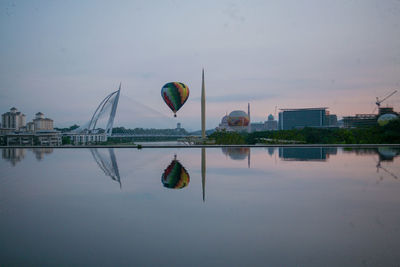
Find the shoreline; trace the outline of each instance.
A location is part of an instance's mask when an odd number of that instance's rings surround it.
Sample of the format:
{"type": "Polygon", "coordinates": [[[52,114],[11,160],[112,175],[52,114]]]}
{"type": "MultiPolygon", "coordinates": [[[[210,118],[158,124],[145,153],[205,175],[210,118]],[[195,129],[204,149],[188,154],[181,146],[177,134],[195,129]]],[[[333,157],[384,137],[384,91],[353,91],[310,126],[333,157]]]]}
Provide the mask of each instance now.
{"type": "Polygon", "coordinates": [[[247,144],[239,145],[153,145],[144,145],[85,145],[63,146],[26,146],[22,145],[8,146],[0,146],[0,149],[11,148],[49,148],[62,149],[97,148],[132,148],[136,149],[155,148],[210,148],[233,147],[255,147],[253,148],[262,147],[297,147],[301,148],[310,147],[338,147],[361,148],[389,147],[400,148],[400,144],[273,144],[245,145],[247,144]]]}

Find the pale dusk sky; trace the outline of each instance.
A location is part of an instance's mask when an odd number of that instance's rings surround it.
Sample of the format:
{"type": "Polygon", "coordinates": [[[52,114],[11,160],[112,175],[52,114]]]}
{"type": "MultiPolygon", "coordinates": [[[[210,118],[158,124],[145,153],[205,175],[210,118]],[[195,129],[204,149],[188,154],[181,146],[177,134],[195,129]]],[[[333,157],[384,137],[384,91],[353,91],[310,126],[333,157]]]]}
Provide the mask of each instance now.
{"type": "MultiPolygon", "coordinates": [[[[252,122],[262,121],[277,108],[329,107],[330,112],[341,116],[373,112],[376,95],[382,97],[400,88],[400,0],[368,0],[284,1],[0,1],[0,112],[4,113],[14,106],[27,115],[29,121],[38,110],[55,121],[55,126],[61,127],[87,122],[102,99],[122,84],[121,97],[114,126],[166,128],[174,128],[179,121],[183,127],[192,130],[200,129],[200,109],[201,69],[205,68],[207,104],[207,129],[215,128],[224,114],[237,109],[247,110],[247,102],[251,104],[252,122]],[[172,119],[172,113],[162,100],[160,94],[161,87],[169,81],[179,81],[189,85],[190,93],[188,101],[178,113],[178,119],[172,119]]],[[[400,112],[400,92],[384,102],[400,112]]]]}

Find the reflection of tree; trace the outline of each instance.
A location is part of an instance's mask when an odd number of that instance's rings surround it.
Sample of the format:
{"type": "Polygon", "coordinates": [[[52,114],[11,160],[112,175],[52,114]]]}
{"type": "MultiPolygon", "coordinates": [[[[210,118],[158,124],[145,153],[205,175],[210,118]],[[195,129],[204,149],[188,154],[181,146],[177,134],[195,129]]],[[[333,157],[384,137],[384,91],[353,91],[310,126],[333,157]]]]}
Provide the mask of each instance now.
{"type": "Polygon", "coordinates": [[[120,177],[117,163],[113,148],[108,148],[108,155],[104,155],[106,154],[101,152],[105,150],[99,150],[96,148],[92,148],[94,149],[90,149],[90,150],[95,161],[103,172],[113,180],[118,182],[120,184],[120,188],[122,186],[120,177]]]}

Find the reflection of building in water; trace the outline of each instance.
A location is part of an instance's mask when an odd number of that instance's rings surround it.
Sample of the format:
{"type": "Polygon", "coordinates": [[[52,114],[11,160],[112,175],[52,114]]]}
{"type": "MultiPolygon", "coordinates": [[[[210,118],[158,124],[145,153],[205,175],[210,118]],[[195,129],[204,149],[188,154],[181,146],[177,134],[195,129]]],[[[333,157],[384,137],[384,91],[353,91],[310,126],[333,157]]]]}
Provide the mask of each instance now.
{"type": "Polygon", "coordinates": [[[12,162],[10,163],[14,166],[19,162],[23,160],[26,154],[26,150],[25,149],[17,148],[3,148],[2,151],[2,158],[7,161],[12,162]]]}
{"type": "Polygon", "coordinates": [[[272,156],[273,156],[276,148],[274,147],[268,147],[267,150],[269,155],[272,156]]]}
{"type": "Polygon", "coordinates": [[[233,160],[245,160],[247,157],[248,161],[248,166],[250,169],[250,147],[222,147],[221,149],[223,153],[233,160]]]}
{"type": "Polygon", "coordinates": [[[378,151],[380,161],[391,161],[391,163],[394,159],[396,157],[400,155],[400,149],[393,148],[387,147],[378,147],[377,153],[378,151]]]}
{"type": "Polygon", "coordinates": [[[346,153],[353,153],[357,155],[378,155],[380,161],[391,161],[400,154],[400,150],[399,148],[385,147],[379,147],[377,148],[343,148],[343,152],[346,153]]]}
{"type": "MultiPolygon", "coordinates": [[[[377,169],[377,173],[379,173],[379,170],[383,170],[383,172],[389,175],[394,179],[398,179],[398,176],[392,172],[392,171],[387,168],[382,166],[382,162],[393,162],[395,157],[399,156],[400,154],[400,149],[385,147],[378,147],[377,151],[379,155],[379,159],[376,166],[377,169]]],[[[380,180],[383,180],[383,175],[381,173],[380,177],[380,180]]]]}
{"type": "Polygon", "coordinates": [[[35,155],[36,159],[39,161],[43,159],[45,154],[51,154],[53,152],[53,148],[33,148],[32,151],[35,155]]]}
{"type": "Polygon", "coordinates": [[[106,174],[104,175],[111,177],[112,180],[116,181],[120,184],[120,188],[122,186],[117,163],[113,148],[108,148],[107,150],[103,149],[92,148],[94,149],[90,149],[90,150],[95,161],[103,172],[106,174]],[[103,151],[108,151],[108,153],[107,153],[103,151]]]}
{"type": "Polygon", "coordinates": [[[400,155],[400,150],[399,148],[389,147],[376,147],[374,148],[343,148],[343,152],[346,153],[350,153],[362,156],[371,155],[371,156],[376,155],[378,155],[378,160],[374,160],[376,161],[376,172],[379,173],[379,180],[383,180],[384,176],[383,174],[386,174],[390,176],[395,179],[398,179],[398,176],[391,171],[387,166],[383,167],[381,163],[388,163],[393,162],[396,157],[400,155]],[[380,172],[381,169],[384,172],[380,172]]]}
{"type": "MultiPolygon", "coordinates": [[[[19,162],[23,160],[26,154],[26,149],[22,148],[5,148],[3,149],[2,150],[2,158],[6,160],[11,162],[14,167],[18,161],[19,162]]],[[[32,151],[35,155],[35,156],[38,161],[42,160],[45,154],[50,154],[54,151],[53,150],[52,148],[36,148],[32,149],[32,151]]]]}
{"type": "Polygon", "coordinates": [[[176,158],[175,154],[174,158],[169,165],[164,171],[161,178],[162,183],[164,187],[174,189],[181,189],[185,187],[189,184],[190,180],[190,176],[186,170],[182,165],[176,158]]]}
{"type": "Polygon", "coordinates": [[[337,148],[333,147],[332,148],[326,147],[280,147],[279,150],[279,158],[286,161],[326,161],[330,154],[337,154],[337,148]]]}

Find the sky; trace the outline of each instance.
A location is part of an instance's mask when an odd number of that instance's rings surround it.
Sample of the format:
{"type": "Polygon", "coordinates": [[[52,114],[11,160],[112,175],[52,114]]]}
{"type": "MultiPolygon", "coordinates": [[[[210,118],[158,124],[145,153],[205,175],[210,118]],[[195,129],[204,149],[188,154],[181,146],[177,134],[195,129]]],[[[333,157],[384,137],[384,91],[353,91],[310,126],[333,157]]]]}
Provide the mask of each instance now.
{"type": "MultiPolygon", "coordinates": [[[[81,125],[88,121],[102,99],[122,84],[121,95],[114,126],[153,128],[175,128],[178,121],[188,130],[200,130],[201,70],[205,69],[207,129],[215,128],[225,114],[235,110],[247,110],[247,102],[251,105],[251,122],[265,121],[267,116],[282,108],[329,107],[329,112],[340,116],[374,112],[376,96],[381,98],[395,90],[400,90],[400,0],[349,0],[201,1],[16,1],[0,0],[0,112],[4,113],[14,106],[24,113],[29,122],[38,110],[54,120],[55,127],[65,127],[76,123],[81,125]],[[172,81],[184,82],[190,89],[189,99],[175,118],[159,94],[163,85],[172,81]]],[[[400,112],[400,91],[382,104],[392,106],[400,112]]]]}

